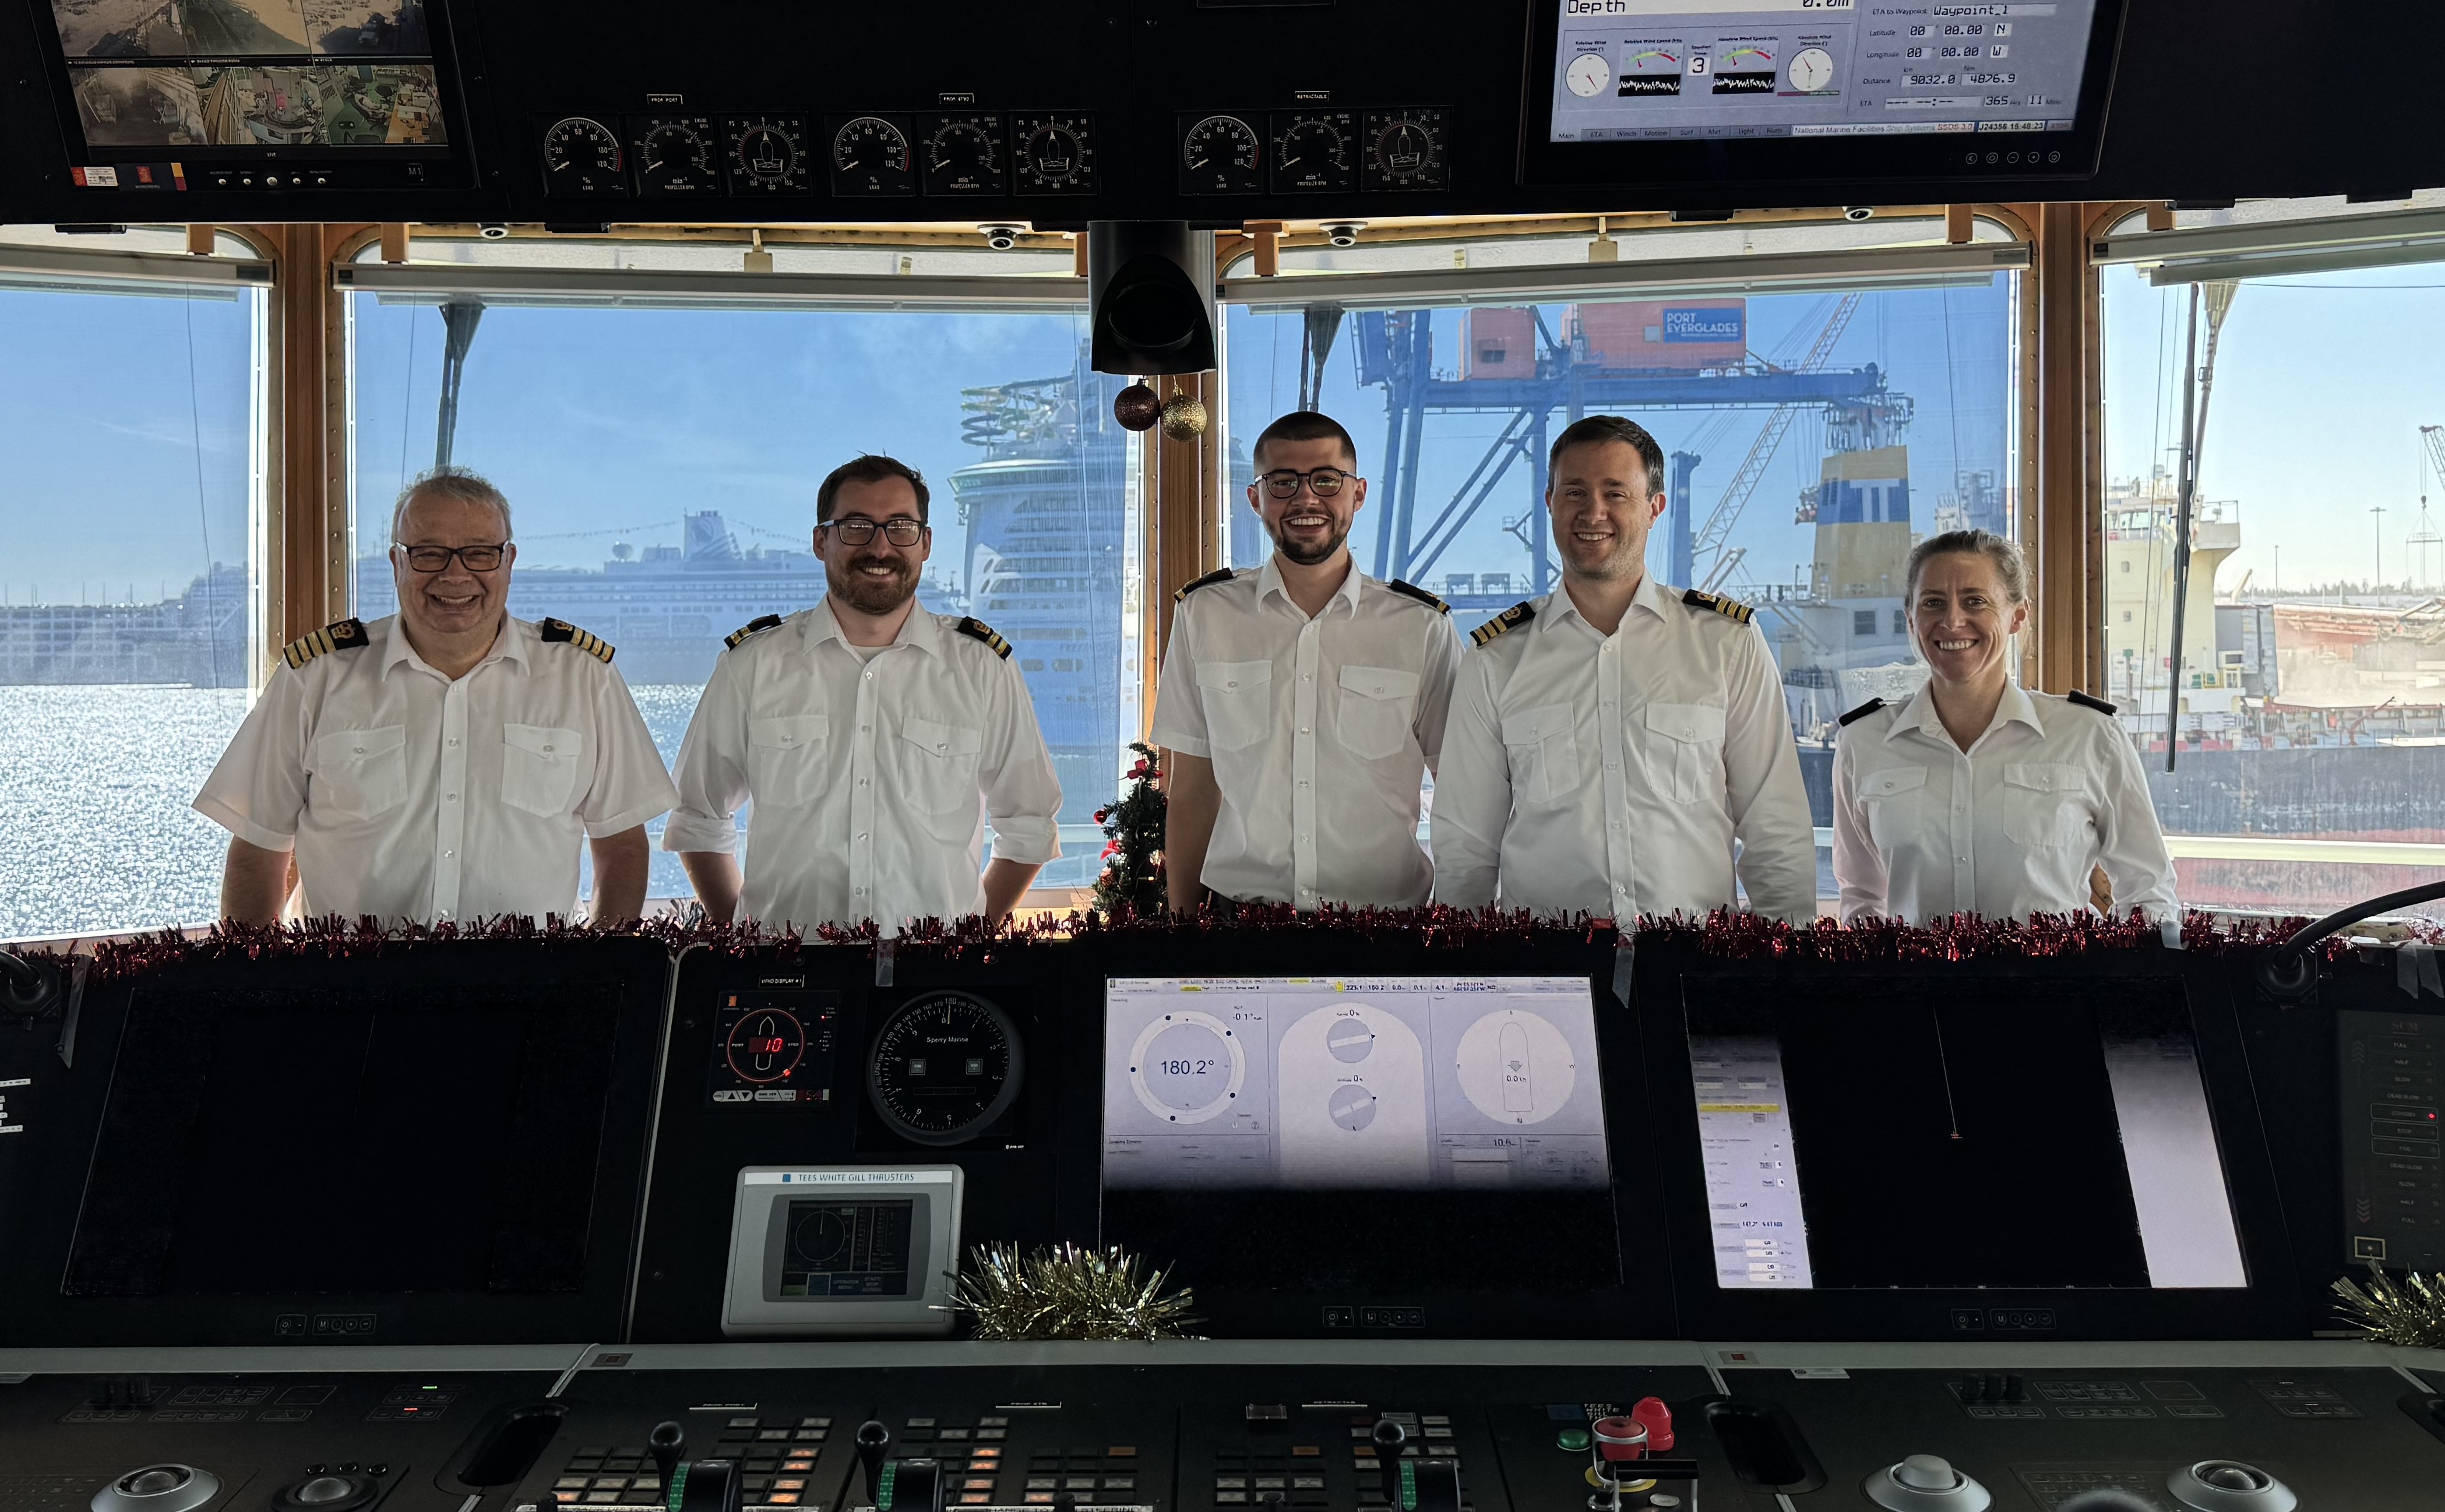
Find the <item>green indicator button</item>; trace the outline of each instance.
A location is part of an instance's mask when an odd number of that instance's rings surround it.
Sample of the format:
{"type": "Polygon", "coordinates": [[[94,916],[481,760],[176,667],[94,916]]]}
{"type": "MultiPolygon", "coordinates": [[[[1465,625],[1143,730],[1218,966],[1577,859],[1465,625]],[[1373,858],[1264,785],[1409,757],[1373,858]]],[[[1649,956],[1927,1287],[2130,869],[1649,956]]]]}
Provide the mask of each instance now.
{"type": "Polygon", "coordinates": [[[1560,1430],[1556,1441],[1558,1448],[1569,1452],[1584,1452],[1590,1447],[1591,1436],[1587,1429],[1578,1428],[1567,1428],[1560,1430]]]}

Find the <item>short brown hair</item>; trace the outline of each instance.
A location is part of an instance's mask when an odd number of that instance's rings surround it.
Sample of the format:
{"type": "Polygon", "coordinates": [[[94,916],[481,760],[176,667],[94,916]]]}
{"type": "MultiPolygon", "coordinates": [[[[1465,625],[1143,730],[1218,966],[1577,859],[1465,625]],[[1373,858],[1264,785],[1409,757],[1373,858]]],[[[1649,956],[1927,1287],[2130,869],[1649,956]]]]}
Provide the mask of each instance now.
{"type": "Polygon", "coordinates": [[[1250,455],[1260,471],[1267,444],[1278,441],[1290,442],[1327,439],[1337,440],[1354,470],[1359,462],[1354,441],[1345,427],[1328,416],[1316,411],[1296,411],[1283,416],[1269,424],[1257,438],[1250,455]]]}
{"type": "Polygon", "coordinates": [[[910,485],[916,497],[921,521],[929,521],[929,490],[921,473],[895,458],[882,454],[864,454],[830,472],[819,487],[817,498],[817,523],[831,520],[840,490],[848,482],[874,483],[901,477],[910,485]]]}
{"type": "Polygon", "coordinates": [[[1944,532],[1926,538],[1912,550],[1906,565],[1906,596],[1914,600],[1916,586],[1927,560],[1944,554],[1984,555],[1993,562],[2006,591],[2007,603],[2017,605],[2028,602],[2028,574],[2025,555],[2017,543],[1980,528],[1944,532]]]}
{"type": "Polygon", "coordinates": [[[1659,444],[1644,427],[1620,416],[1591,415],[1570,424],[1556,439],[1549,449],[1548,471],[1549,481],[1561,455],[1574,446],[1620,442],[1631,445],[1640,457],[1645,472],[1646,495],[1651,497],[1665,488],[1664,457],[1659,444]]]}

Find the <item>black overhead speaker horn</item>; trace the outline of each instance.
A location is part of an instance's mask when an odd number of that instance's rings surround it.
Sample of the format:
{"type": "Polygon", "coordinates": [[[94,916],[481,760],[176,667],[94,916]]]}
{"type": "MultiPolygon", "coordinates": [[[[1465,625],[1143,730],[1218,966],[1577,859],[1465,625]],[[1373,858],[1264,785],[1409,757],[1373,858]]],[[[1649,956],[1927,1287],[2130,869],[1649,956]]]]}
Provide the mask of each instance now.
{"type": "Polygon", "coordinates": [[[1204,372],[1217,364],[1210,297],[1194,263],[1192,235],[1186,221],[1093,221],[1088,226],[1092,367],[1097,372],[1119,375],[1167,375],[1204,372]]]}

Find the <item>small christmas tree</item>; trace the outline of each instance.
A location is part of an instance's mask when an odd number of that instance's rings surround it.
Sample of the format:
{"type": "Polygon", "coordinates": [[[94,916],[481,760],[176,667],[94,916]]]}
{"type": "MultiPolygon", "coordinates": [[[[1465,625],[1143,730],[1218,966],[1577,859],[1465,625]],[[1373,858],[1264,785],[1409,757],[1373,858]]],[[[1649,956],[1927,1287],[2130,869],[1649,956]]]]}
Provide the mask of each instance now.
{"type": "Polygon", "coordinates": [[[1167,805],[1153,750],[1142,742],[1132,742],[1130,749],[1140,757],[1127,775],[1125,790],[1114,803],[1097,811],[1094,817],[1107,837],[1103,869],[1093,887],[1092,907],[1111,920],[1160,917],[1167,905],[1162,849],[1167,805]]]}

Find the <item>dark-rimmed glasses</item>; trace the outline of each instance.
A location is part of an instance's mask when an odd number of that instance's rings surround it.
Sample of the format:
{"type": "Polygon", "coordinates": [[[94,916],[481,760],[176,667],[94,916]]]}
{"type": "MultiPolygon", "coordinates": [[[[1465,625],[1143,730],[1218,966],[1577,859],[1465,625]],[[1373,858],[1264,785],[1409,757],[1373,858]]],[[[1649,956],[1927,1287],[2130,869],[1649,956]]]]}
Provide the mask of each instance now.
{"type": "Polygon", "coordinates": [[[454,558],[471,571],[483,572],[496,569],[502,565],[508,544],[504,543],[451,548],[430,545],[409,546],[401,549],[411,568],[420,573],[439,573],[448,569],[454,558]]]}
{"type": "Polygon", "coordinates": [[[842,544],[851,547],[862,547],[871,542],[878,529],[894,546],[908,547],[918,544],[926,527],[924,521],[903,516],[878,522],[865,517],[849,516],[825,522],[817,528],[832,532],[842,544]]]}
{"type": "Polygon", "coordinates": [[[1330,498],[1338,494],[1352,476],[1339,468],[1320,467],[1303,473],[1287,469],[1265,473],[1260,480],[1266,491],[1274,498],[1285,500],[1296,498],[1303,482],[1319,498],[1330,498]]]}

